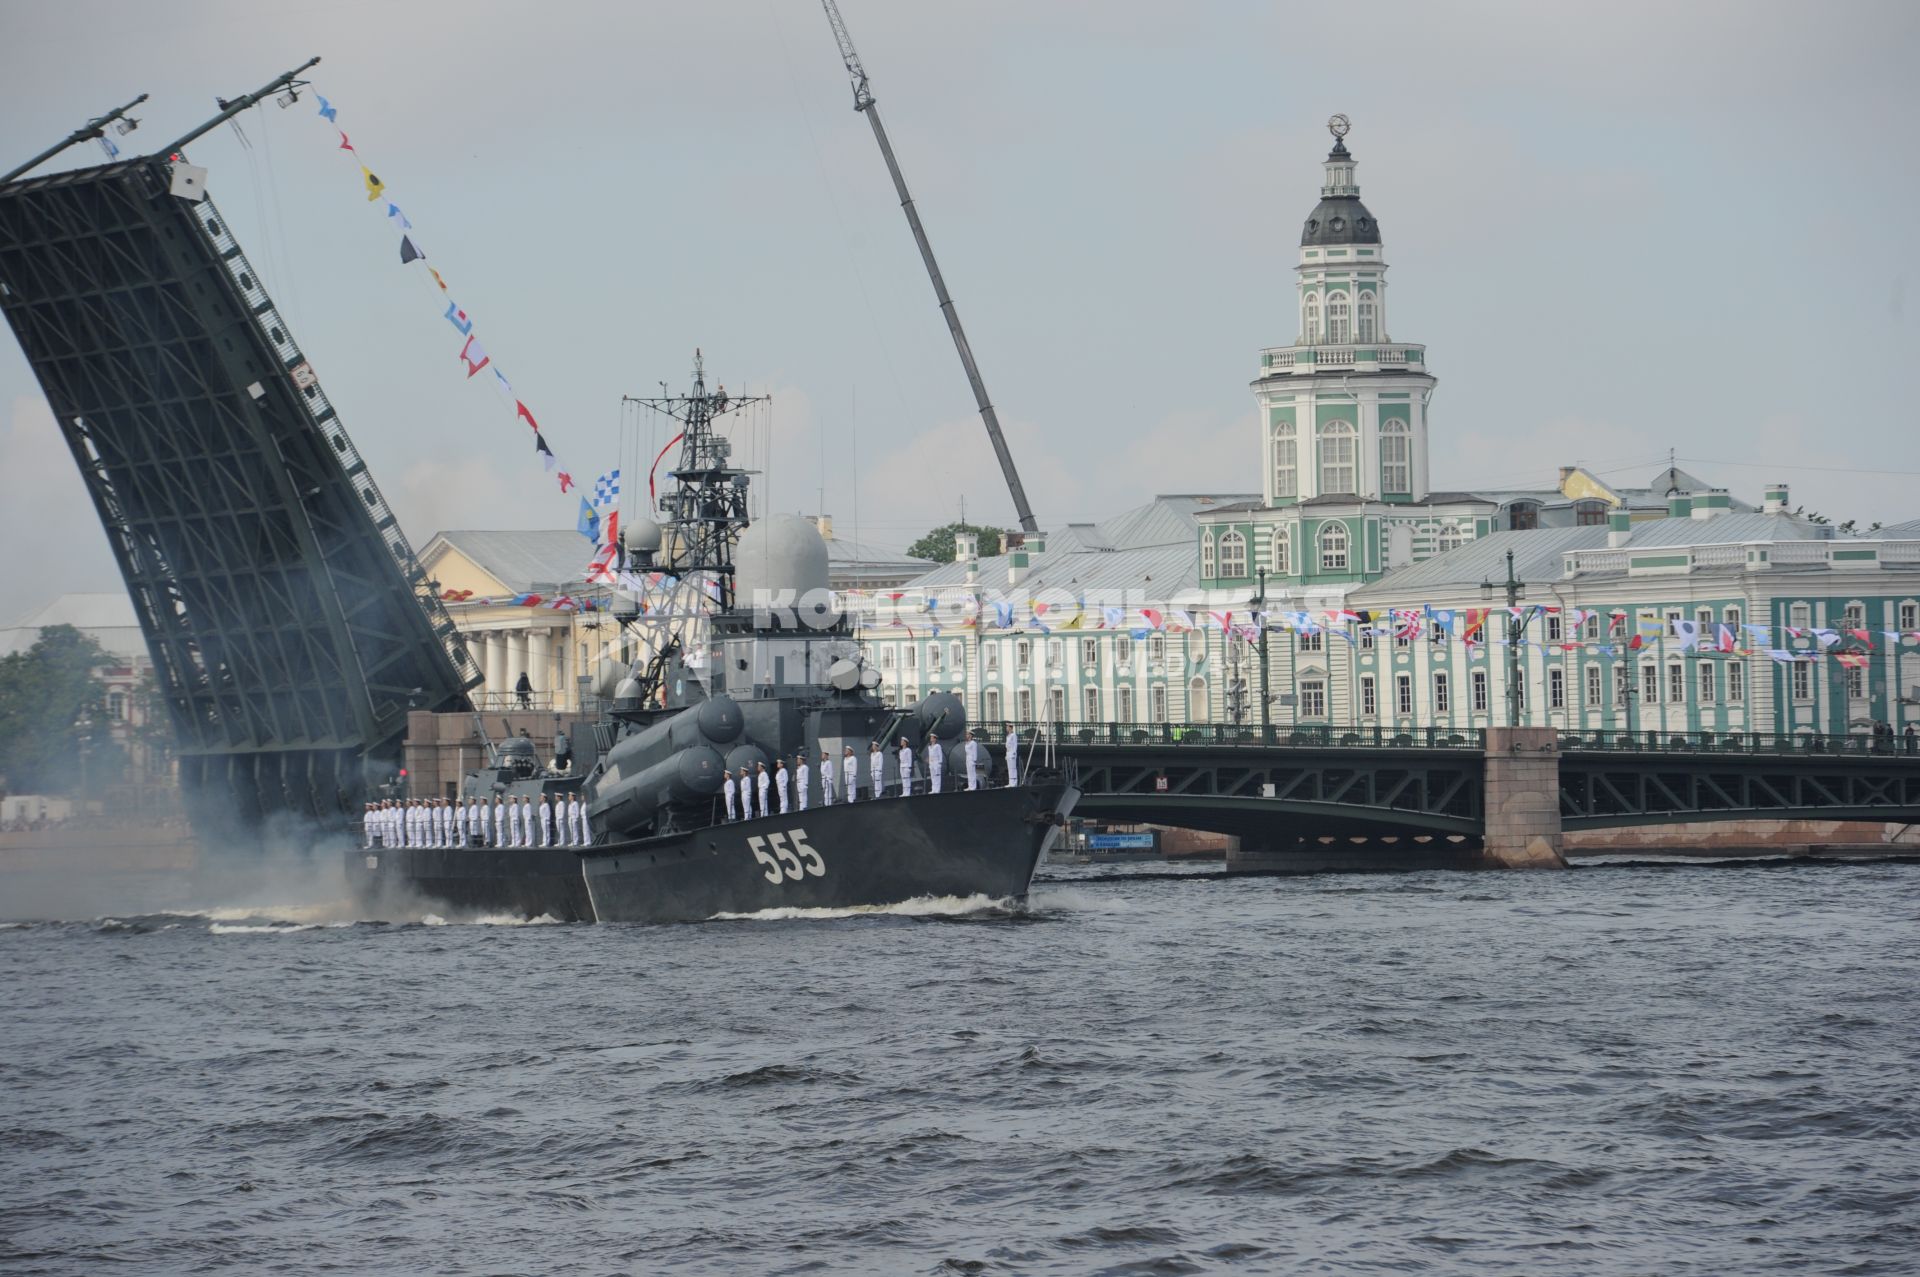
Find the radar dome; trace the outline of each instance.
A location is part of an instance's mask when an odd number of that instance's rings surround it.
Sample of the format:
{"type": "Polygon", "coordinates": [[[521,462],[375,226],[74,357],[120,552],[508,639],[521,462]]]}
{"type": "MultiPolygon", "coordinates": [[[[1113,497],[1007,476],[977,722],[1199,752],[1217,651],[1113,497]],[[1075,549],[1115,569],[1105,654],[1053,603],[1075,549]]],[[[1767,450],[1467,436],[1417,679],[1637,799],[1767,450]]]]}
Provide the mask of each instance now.
{"type": "Polygon", "coordinates": [[[658,523],[643,515],[628,525],[625,535],[628,551],[636,553],[650,553],[659,551],[662,540],[662,531],[658,523]]]}
{"type": "Polygon", "coordinates": [[[757,596],[764,592],[769,599],[782,591],[792,591],[803,599],[809,591],[827,591],[829,584],[828,547],[812,523],[798,515],[773,514],[749,526],[741,535],[734,556],[736,593],[742,607],[752,607],[757,596]]]}

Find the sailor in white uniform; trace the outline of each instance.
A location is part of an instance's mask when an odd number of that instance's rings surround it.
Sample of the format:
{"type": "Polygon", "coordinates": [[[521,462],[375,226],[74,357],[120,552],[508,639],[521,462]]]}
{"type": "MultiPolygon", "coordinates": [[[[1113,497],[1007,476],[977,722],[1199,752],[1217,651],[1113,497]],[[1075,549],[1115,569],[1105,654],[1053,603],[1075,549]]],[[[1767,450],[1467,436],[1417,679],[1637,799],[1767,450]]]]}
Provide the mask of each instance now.
{"type": "Polygon", "coordinates": [[[811,779],[811,772],[807,752],[803,749],[798,752],[795,775],[796,795],[796,810],[807,811],[809,804],[809,791],[811,779]]]}
{"type": "Polygon", "coordinates": [[[769,815],[769,790],[773,779],[767,771],[764,762],[755,763],[756,770],[754,778],[758,803],[758,816],[763,819],[769,815]]]}
{"type": "Polygon", "coordinates": [[[834,804],[835,772],[835,763],[829,751],[823,750],[820,766],[822,797],[822,806],[830,806],[834,804]]]}
{"type": "Polygon", "coordinates": [[[490,845],[497,848],[510,846],[510,836],[506,824],[507,816],[504,805],[504,800],[497,794],[489,805],[490,845]]]}
{"type": "Polygon", "coordinates": [[[980,789],[981,757],[983,749],[978,738],[978,731],[969,733],[964,748],[964,755],[968,792],[980,789]]]}
{"type": "Polygon", "coordinates": [[[551,810],[547,795],[542,792],[538,805],[534,809],[534,846],[543,848],[551,844],[551,810]]]}
{"type": "Polygon", "coordinates": [[[522,794],[519,799],[516,817],[517,833],[517,845],[523,849],[532,846],[532,806],[526,795],[522,794]]]}
{"type": "Polygon", "coordinates": [[[467,806],[469,844],[476,847],[485,845],[484,810],[477,798],[470,796],[467,806]]]}
{"type": "Polygon", "coordinates": [[[1019,744],[1016,729],[1010,727],[1006,737],[1006,760],[1008,775],[1008,787],[1015,787],[1018,783],[1018,752],[1019,744]]]}
{"type": "Polygon", "coordinates": [[[901,736],[898,753],[898,765],[900,792],[902,796],[910,795],[913,791],[913,777],[914,767],[913,750],[907,737],[901,736]]]}
{"type": "Polygon", "coordinates": [[[944,746],[938,738],[928,740],[927,748],[927,763],[929,791],[935,793],[941,792],[943,787],[944,759],[944,746]]]}
{"type": "Polygon", "coordinates": [[[586,805],[576,794],[570,802],[570,812],[573,828],[574,846],[586,846],[589,842],[586,820],[586,805]]]}
{"type": "Polygon", "coordinates": [[[723,792],[725,808],[725,819],[729,824],[738,820],[737,809],[738,784],[733,772],[727,771],[723,773],[723,792]]]}
{"type": "Polygon", "coordinates": [[[846,793],[846,801],[850,804],[857,801],[859,762],[851,746],[846,746],[843,751],[842,768],[845,777],[846,793]]]}
{"type": "Polygon", "coordinates": [[[884,773],[885,765],[883,749],[876,740],[871,744],[868,763],[869,767],[871,798],[876,799],[883,797],[885,790],[885,780],[884,773]]]}
{"type": "Polygon", "coordinates": [[[776,760],[776,766],[773,775],[773,786],[777,799],[779,813],[785,815],[789,809],[789,800],[788,787],[789,775],[784,757],[776,760]]]}

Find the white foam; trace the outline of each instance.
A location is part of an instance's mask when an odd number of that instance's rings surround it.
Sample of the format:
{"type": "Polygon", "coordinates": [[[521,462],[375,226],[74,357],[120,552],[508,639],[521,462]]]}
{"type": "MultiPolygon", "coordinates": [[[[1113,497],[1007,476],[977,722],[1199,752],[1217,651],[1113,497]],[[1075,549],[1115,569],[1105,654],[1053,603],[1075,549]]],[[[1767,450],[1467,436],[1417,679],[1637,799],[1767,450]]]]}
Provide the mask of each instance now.
{"type": "Polygon", "coordinates": [[[260,925],[252,925],[214,922],[209,925],[208,929],[211,934],[220,935],[245,934],[286,934],[319,929],[325,924],[315,923],[297,924],[275,923],[260,925]]]}
{"type": "Polygon", "coordinates": [[[420,918],[420,924],[428,926],[469,925],[514,927],[523,926],[560,925],[560,920],[545,914],[532,918],[527,918],[520,915],[490,914],[450,919],[428,912],[420,918]]]}
{"type": "Polygon", "coordinates": [[[1100,892],[1072,886],[1036,885],[1030,895],[1031,907],[1037,910],[1057,910],[1076,913],[1128,913],[1133,907],[1116,893],[1100,892]]]}
{"type": "Polygon", "coordinates": [[[893,904],[838,907],[782,907],[742,913],[724,912],[713,915],[713,921],[770,921],[834,919],[874,915],[956,917],[985,912],[1005,912],[1015,907],[1011,899],[976,894],[963,897],[917,897],[893,904]]]}

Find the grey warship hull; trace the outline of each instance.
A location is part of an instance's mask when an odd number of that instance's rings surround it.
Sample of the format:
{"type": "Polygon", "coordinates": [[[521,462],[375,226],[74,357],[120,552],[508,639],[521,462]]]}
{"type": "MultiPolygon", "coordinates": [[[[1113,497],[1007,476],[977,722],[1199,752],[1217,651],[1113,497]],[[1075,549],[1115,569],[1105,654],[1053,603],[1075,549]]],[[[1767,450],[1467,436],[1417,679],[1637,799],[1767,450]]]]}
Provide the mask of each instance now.
{"type": "Polygon", "coordinates": [[[589,848],[580,852],[584,876],[596,918],[606,922],[672,922],[782,911],[885,907],[924,897],[1023,901],[1040,859],[1060,835],[1079,791],[1059,783],[918,795],[814,808],[715,826],[687,834],[589,848]]]}
{"type": "Polygon", "coordinates": [[[371,908],[410,906],[481,916],[550,917],[560,921],[679,922],[788,909],[841,909],[889,906],[920,898],[1022,900],[1039,861],[1060,835],[1079,791],[1056,782],[1005,788],[917,795],[826,806],[677,833],[574,849],[372,848],[346,856],[348,882],[361,902],[371,908]]]}

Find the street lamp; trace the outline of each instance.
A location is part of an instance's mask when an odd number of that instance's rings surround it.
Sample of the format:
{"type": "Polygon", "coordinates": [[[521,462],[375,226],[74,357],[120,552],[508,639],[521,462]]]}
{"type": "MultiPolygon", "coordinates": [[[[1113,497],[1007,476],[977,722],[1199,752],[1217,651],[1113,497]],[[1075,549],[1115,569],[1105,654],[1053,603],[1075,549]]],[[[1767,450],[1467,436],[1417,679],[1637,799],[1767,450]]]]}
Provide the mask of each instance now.
{"type": "Polygon", "coordinates": [[[1258,592],[1247,601],[1253,610],[1258,632],[1257,646],[1259,666],[1260,700],[1260,715],[1263,742],[1271,739],[1271,699],[1269,688],[1268,631],[1265,613],[1267,602],[1266,582],[1268,574],[1265,569],[1257,569],[1256,574],[1258,592]]]}
{"type": "Polygon", "coordinates": [[[1525,597],[1525,587],[1515,574],[1513,550],[1506,551],[1507,578],[1502,586],[1484,579],[1480,587],[1482,600],[1491,604],[1497,590],[1504,589],[1507,609],[1507,677],[1506,696],[1509,727],[1520,727],[1520,713],[1522,666],[1519,644],[1524,625],[1515,614],[1519,601],[1525,597]]]}

